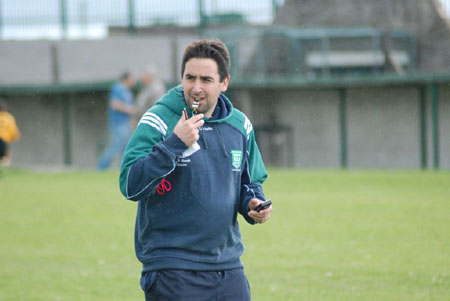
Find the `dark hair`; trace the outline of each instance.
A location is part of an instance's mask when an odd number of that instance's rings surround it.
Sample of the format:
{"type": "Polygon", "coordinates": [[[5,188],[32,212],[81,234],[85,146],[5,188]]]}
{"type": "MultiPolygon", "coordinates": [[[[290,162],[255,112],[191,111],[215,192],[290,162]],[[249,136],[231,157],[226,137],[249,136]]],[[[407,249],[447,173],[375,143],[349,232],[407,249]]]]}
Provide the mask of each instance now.
{"type": "Polygon", "coordinates": [[[126,71],[122,73],[119,78],[121,80],[119,81],[124,81],[130,78],[131,77],[131,73],[128,71],[126,71]]]}
{"type": "Polygon", "coordinates": [[[229,75],[231,63],[230,60],[229,52],[225,44],[221,40],[215,39],[217,40],[197,40],[190,43],[186,48],[183,56],[181,68],[181,75],[183,78],[186,63],[193,58],[210,58],[216,61],[221,82],[229,75]]]}

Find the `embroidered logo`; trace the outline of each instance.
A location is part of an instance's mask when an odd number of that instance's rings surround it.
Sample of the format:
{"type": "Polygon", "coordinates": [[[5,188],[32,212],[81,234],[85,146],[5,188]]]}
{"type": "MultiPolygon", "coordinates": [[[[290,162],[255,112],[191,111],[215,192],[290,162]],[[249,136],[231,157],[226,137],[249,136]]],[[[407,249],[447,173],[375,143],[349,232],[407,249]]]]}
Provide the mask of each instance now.
{"type": "Polygon", "coordinates": [[[233,150],[231,151],[232,159],[232,164],[235,168],[239,168],[241,167],[242,159],[242,151],[238,150],[233,150]]]}

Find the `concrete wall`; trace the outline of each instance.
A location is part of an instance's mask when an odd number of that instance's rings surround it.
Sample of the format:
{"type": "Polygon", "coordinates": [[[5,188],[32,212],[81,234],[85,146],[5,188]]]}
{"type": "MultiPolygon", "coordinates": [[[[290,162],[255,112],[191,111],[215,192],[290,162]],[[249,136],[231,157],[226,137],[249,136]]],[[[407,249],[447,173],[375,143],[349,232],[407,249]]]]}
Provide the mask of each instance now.
{"type": "MultiPolygon", "coordinates": [[[[87,94],[81,95],[74,95],[70,97],[70,112],[71,142],[73,151],[72,154],[72,161],[74,166],[85,168],[93,168],[100,154],[109,140],[107,124],[107,93],[100,93],[92,95],[87,94]]],[[[116,158],[115,166],[117,166],[121,158],[116,158]]]]}
{"type": "MultiPolygon", "coordinates": [[[[236,107],[240,108],[249,116],[258,132],[258,142],[266,164],[302,168],[339,168],[341,164],[341,141],[339,111],[339,92],[333,89],[317,90],[292,89],[288,90],[246,90],[240,88],[229,93],[236,107]],[[265,130],[268,125],[284,126],[279,131],[269,132],[265,130]]],[[[10,98],[10,110],[15,116],[23,136],[19,142],[12,144],[14,166],[28,167],[33,166],[64,166],[66,158],[64,143],[65,139],[64,120],[68,116],[69,120],[72,167],[80,168],[93,168],[100,153],[108,140],[106,108],[108,94],[104,93],[64,95],[60,96],[44,95],[17,96],[10,98]],[[66,96],[71,106],[69,114],[65,116],[63,105],[66,96]]],[[[421,169],[420,111],[419,94],[417,87],[364,87],[348,89],[346,102],[347,156],[348,167],[352,169],[366,168],[375,169],[421,169]]],[[[450,86],[439,86],[439,138],[440,168],[450,170],[450,138],[447,134],[450,130],[450,86]]],[[[433,168],[433,145],[431,111],[431,102],[428,96],[426,109],[427,119],[427,159],[429,168],[433,168]]],[[[118,166],[120,159],[117,158],[114,166],[118,166]]]]}
{"type": "MultiPolygon", "coordinates": [[[[242,97],[243,101],[237,103],[251,118],[256,128],[264,128],[270,124],[282,125],[293,130],[292,140],[293,148],[293,162],[289,163],[284,153],[290,141],[285,139],[286,135],[278,134],[283,141],[284,145],[277,145],[277,134],[262,131],[259,135],[260,147],[265,161],[269,164],[306,168],[336,168],[341,166],[341,142],[339,110],[339,92],[333,89],[314,90],[292,89],[288,91],[276,90],[255,92],[239,91],[235,97],[242,97]]],[[[420,99],[418,87],[412,86],[390,87],[386,85],[376,87],[347,88],[346,107],[347,157],[348,167],[354,169],[364,168],[375,169],[421,169],[420,99]]],[[[442,84],[439,88],[439,160],[441,169],[450,169],[450,138],[447,134],[450,130],[450,87],[442,84]]],[[[430,89],[427,90],[426,108],[427,168],[433,168],[433,145],[430,89]]]]}
{"type": "MultiPolygon", "coordinates": [[[[165,81],[176,82],[180,79],[180,60],[184,47],[195,37],[187,36],[157,36],[148,38],[117,37],[101,41],[58,41],[0,42],[0,86],[21,84],[50,84],[56,81],[67,83],[87,82],[114,79],[124,68],[140,72],[149,62],[160,68],[160,75],[165,81]]],[[[234,89],[232,84],[228,93],[235,105],[248,115],[257,129],[260,148],[267,164],[305,168],[337,168],[341,166],[340,91],[331,88],[315,89],[296,88],[286,89],[253,88],[240,86],[234,89]],[[277,126],[278,131],[273,131],[273,125],[277,126]],[[268,126],[272,126],[272,131],[267,131],[268,126]]],[[[12,146],[14,166],[61,166],[66,163],[68,155],[65,146],[71,145],[70,162],[76,168],[93,168],[100,152],[108,140],[106,116],[107,92],[49,95],[45,94],[19,95],[8,96],[11,112],[15,115],[23,138],[12,146]],[[69,104],[69,111],[64,111],[66,100],[69,104]]],[[[405,84],[399,86],[360,86],[347,88],[346,96],[347,163],[349,168],[377,168],[416,169],[421,167],[420,114],[420,100],[417,86],[405,84]]],[[[450,138],[447,134],[450,130],[450,85],[439,85],[439,148],[441,169],[450,169],[450,138]]],[[[430,89],[427,89],[427,166],[432,168],[434,159],[431,114],[430,89]]]]}
{"type": "Polygon", "coordinates": [[[0,41],[0,85],[22,84],[51,84],[55,82],[70,83],[111,80],[116,78],[125,70],[130,70],[138,76],[144,71],[146,66],[150,64],[155,66],[159,70],[159,75],[163,80],[172,82],[180,79],[179,60],[187,43],[193,40],[196,36],[177,36],[132,37],[128,36],[120,37],[114,37],[102,40],[40,41],[0,41]]]}
{"type": "Polygon", "coordinates": [[[53,80],[52,65],[51,42],[47,41],[20,42],[10,41],[0,41],[0,84],[40,84],[51,83],[53,80]]]}
{"type": "Polygon", "coordinates": [[[22,135],[19,141],[11,145],[13,157],[12,165],[16,166],[42,166],[59,164],[63,164],[63,135],[62,126],[61,103],[55,96],[34,95],[27,97],[13,97],[9,98],[9,110],[15,117],[22,135]]]}
{"type": "Polygon", "coordinates": [[[266,162],[285,166],[292,164],[298,167],[314,168],[339,167],[339,130],[338,126],[337,92],[329,90],[319,91],[290,90],[286,91],[279,90],[270,92],[264,91],[254,93],[252,101],[253,106],[249,116],[256,128],[276,124],[280,126],[290,128],[292,132],[291,136],[279,132],[271,135],[267,133],[262,133],[257,137],[261,140],[267,135],[270,141],[262,141],[261,150],[266,162]],[[278,148],[283,148],[281,153],[285,153],[287,148],[294,152],[291,156],[293,162],[289,162],[286,155],[282,159],[278,157],[283,154],[277,153],[278,148]],[[273,142],[281,139],[285,140],[285,145],[277,145],[273,146],[273,142]],[[292,143],[293,150],[288,146],[288,142],[292,143]]]}
{"type": "Polygon", "coordinates": [[[369,88],[365,89],[353,89],[349,91],[348,103],[348,155],[350,167],[377,168],[420,168],[420,137],[419,98],[416,90],[409,88],[369,88]]]}
{"type": "Polygon", "coordinates": [[[19,141],[11,144],[13,166],[22,167],[62,167],[66,162],[65,139],[68,139],[71,146],[71,160],[74,167],[81,168],[93,168],[100,153],[108,140],[106,106],[107,95],[103,93],[95,93],[93,94],[61,95],[29,95],[9,98],[9,110],[15,117],[22,135],[19,141]],[[69,113],[65,114],[63,106],[66,98],[69,103],[69,113]],[[65,135],[66,118],[68,118],[68,124],[70,132],[69,136],[65,135]]]}

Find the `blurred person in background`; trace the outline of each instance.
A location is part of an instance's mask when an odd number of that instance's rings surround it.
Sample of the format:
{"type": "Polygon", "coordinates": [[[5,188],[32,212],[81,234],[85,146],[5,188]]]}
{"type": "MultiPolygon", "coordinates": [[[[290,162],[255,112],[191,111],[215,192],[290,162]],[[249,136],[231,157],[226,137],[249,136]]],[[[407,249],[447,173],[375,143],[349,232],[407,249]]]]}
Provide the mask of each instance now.
{"type": "Polygon", "coordinates": [[[137,97],[136,104],[135,124],[137,124],[142,116],[155,104],[157,100],[167,92],[166,88],[162,80],[157,76],[157,70],[153,65],[148,65],[141,79],[143,86],[137,97]]]}
{"type": "Polygon", "coordinates": [[[135,80],[133,76],[130,72],[125,72],[120,76],[120,80],[112,86],[109,96],[108,107],[109,122],[110,142],[102,154],[97,164],[97,169],[102,170],[107,169],[117,154],[122,154],[131,135],[133,129],[132,126],[132,118],[136,113],[136,109],[134,105],[134,99],[132,91],[132,88],[135,84],[135,80]]]}
{"type": "Polygon", "coordinates": [[[5,99],[0,98],[0,168],[9,166],[11,161],[11,152],[9,148],[9,144],[16,141],[20,138],[20,132],[16,124],[15,118],[8,112],[8,108],[7,103],[5,99]]]}
{"type": "Polygon", "coordinates": [[[230,60],[228,48],[220,40],[197,40],[188,45],[183,56],[181,70],[181,85],[169,90],[141,119],[136,130],[126,148],[122,162],[120,177],[120,190],[128,200],[138,201],[135,229],[135,243],[136,255],[143,265],[141,284],[146,300],[216,300],[245,301],[250,300],[250,288],[240,259],[244,249],[237,218],[240,213],[249,224],[265,223],[271,216],[272,206],[260,211],[254,210],[265,200],[262,184],[268,176],[255,140],[255,135],[250,120],[241,112],[234,108],[230,100],[223,94],[227,89],[230,78],[230,60]]]}

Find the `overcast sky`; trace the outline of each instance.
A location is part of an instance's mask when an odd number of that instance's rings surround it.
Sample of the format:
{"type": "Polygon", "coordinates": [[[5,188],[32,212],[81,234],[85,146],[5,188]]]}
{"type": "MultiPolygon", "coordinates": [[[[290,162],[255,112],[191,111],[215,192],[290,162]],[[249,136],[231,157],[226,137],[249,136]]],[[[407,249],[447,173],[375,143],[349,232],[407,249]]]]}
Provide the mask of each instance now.
{"type": "MultiPolygon", "coordinates": [[[[0,11],[2,19],[0,26],[0,36],[5,39],[25,39],[44,38],[57,39],[62,36],[60,12],[60,0],[0,0],[0,11]]],[[[106,37],[108,33],[108,25],[119,25],[126,26],[128,19],[128,0],[66,0],[69,26],[68,30],[69,38],[91,38],[96,39],[106,37]]],[[[146,26],[156,23],[176,23],[184,25],[195,25],[199,22],[198,4],[199,0],[134,0],[136,13],[135,18],[136,26],[146,26]]],[[[270,24],[273,19],[273,0],[204,0],[206,14],[236,12],[244,14],[248,22],[259,24],[270,24]]],[[[450,9],[450,0],[440,0],[449,15],[450,9]]],[[[284,0],[275,0],[280,5],[284,4],[284,0]]]]}
{"type": "MultiPolygon", "coordinates": [[[[43,35],[49,38],[57,38],[61,35],[60,24],[60,0],[1,0],[2,28],[2,37],[7,38],[32,38],[37,35],[43,35]]],[[[128,21],[128,0],[66,0],[69,25],[69,36],[74,37],[82,36],[101,37],[107,34],[107,25],[126,25],[128,21]]],[[[134,0],[135,6],[135,21],[138,26],[143,26],[156,23],[176,23],[184,25],[196,25],[199,19],[198,0],[134,0]]],[[[273,18],[273,0],[229,0],[225,1],[215,0],[204,0],[204,9],[209,14],[235,12],[244,14],[250,23],[270,24],[273,18]]],[[[277,0],[279,4],[284,2],[281,0],[277,0]]]]}

